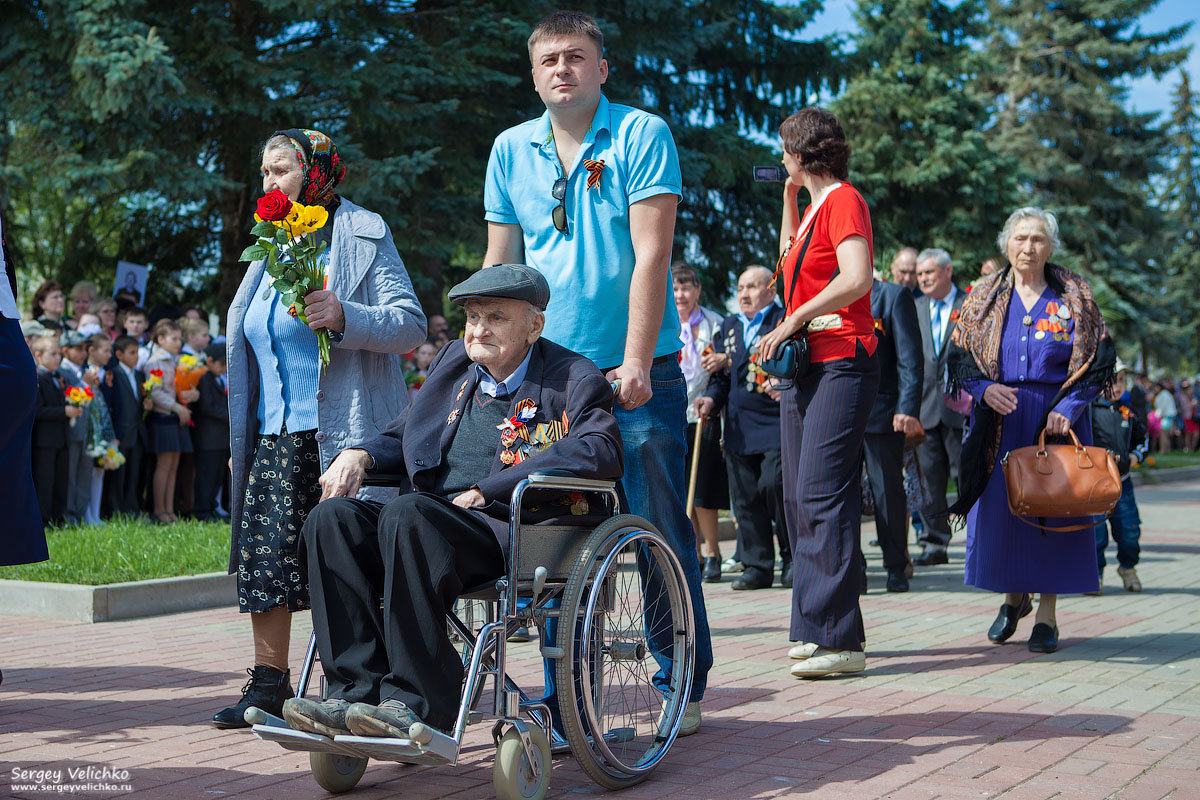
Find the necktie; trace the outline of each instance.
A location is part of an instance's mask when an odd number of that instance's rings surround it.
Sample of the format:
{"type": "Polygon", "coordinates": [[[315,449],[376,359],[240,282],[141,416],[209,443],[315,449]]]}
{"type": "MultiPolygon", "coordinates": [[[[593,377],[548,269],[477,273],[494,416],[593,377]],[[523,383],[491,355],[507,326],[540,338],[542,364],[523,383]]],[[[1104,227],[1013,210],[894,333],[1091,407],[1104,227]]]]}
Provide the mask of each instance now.
{"type": "Polygon", "coordinates": [[[940,351],[942,340],[942,324],[941,320],[942,312],[942,301],[933,301],[933,317],[932,324],[933,344],[935,356],[940,356],[940,351]]]}

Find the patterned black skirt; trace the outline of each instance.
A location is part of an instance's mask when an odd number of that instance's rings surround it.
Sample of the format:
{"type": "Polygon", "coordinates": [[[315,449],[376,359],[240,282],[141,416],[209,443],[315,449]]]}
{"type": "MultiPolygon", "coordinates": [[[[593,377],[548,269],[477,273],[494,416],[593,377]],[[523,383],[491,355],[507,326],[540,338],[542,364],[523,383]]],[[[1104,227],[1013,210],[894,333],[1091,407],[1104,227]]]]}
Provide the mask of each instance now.
{"type": "Polygon", "coordinates": [[[310,605],[306,570],[297,553],[304,521],[320,499],[320,458],[314,430],[291,433],[285,431],[278,436],[264,435],[258,438],[248,480],[238,538],[239,558],[237,576],[239,608],[243,612],[265,612],[281,606],[293,611],[308,609],[310,605]]]}

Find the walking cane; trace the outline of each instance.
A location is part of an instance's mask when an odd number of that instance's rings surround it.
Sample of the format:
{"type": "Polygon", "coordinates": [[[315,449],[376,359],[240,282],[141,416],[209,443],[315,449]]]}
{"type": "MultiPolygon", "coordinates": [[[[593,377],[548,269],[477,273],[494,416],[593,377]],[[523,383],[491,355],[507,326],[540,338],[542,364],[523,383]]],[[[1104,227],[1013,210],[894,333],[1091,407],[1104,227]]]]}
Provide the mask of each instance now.
{"type": "Polygon", "coordinates": [[[693,455],[691,465],[688,492],[686,506],[686,513],[688,518],[691,518],[694,508],[694,502],[700,452],[701,435],[705,421],[704,416],[698,419],[693,445],[693,455]]]}

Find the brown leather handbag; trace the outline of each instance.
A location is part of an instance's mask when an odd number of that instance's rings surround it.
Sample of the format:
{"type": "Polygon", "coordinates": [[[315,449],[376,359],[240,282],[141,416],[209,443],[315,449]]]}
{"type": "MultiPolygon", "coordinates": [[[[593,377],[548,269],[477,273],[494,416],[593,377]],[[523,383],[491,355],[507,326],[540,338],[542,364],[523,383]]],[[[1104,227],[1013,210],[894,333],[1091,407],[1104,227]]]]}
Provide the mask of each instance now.
{"type": "Polygon", "coordinates": [[[1006,454],[1001,461],[1006,483],[1010,511],[1028,524],[1050,531],[1070,532],[1094,528],[1096,521],[1074,526],[1050,527],[1029,518],[1109,516],[1122,494],[1121,478],[1114,455],[1104,448],[1082,445],[1072,429],[1068,431],[1073,444],[1046,444],[1044,427],[1039,436],[1037,445],[1015,449],[1006,454]]]}

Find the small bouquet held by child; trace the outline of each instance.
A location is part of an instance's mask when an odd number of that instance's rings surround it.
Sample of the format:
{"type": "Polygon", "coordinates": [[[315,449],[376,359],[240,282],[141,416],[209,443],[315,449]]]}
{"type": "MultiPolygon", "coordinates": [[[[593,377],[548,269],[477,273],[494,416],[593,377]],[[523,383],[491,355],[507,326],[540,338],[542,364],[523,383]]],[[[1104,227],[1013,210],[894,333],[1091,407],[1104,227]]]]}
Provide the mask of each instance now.
{"type": "MultiPolygon", "coordinates": [[[[87,386],[70,386],[63,390],[67,405],[86,410],[95,396],[94,390],[87,386]]],[[[73,427],[81,417],[75,417],[71,419],[69,424],[73,427]]]]}
{"type": "MultiPolygon", "coordinates": [[[[175,372],[175,381],[177,397],[183,402],[182,396],[185,391],[196,389],[202,376],[207,373],[207,368],[197,356],[189,354],[181,354],[178,359],[175,372]]],[[[159,383],[161,383],[161,370],[154,370],[160,372],[159,383]]]]}
{"type": "Polygon", "coordinates": [[[126,458],[112,442],[97,442],[88,452],[88,456],[96,460],[96,466],[108,471],[115,471],[125,464],[126,458]]]}
{"type": "MultiPolygon", "coordinates": [[[[272,287],[280,293],[282,302],[290,314],[307,325],[305,297],[309,292],[328,288],[323,257],[326,249],[326,242],[315,242],[307,235],[325,226],[328,220],[328,211],[322,206],[308,206],[292,201],[281,191],[273,190],[258,200],[254,226],[250,231],[258,240],[241,254],[240,260],[248,262],[266,258],[266,271],[273,278],[272,287]]],[[[323,370],[329,365],[331,343],[329,330],[321,329],[316,331],[320,361],[323,370]]]]}

